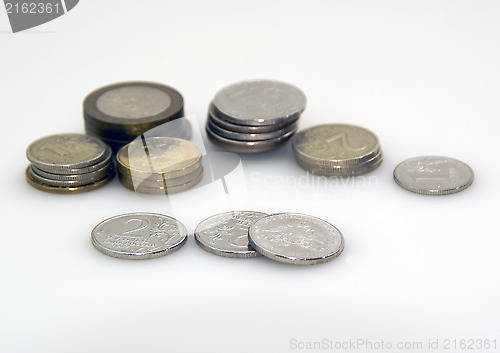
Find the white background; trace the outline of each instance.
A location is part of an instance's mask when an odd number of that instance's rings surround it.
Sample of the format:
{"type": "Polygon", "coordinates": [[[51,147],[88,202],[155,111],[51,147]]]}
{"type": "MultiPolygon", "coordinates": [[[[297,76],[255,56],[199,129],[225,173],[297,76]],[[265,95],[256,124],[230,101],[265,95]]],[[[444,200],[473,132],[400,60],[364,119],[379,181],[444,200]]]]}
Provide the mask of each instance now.
{"type": "Polygon", "coordinates": [[[63,17],[23,33],[11,34],[6,12],[0,9],[0,115],[2,123],[0,289],[0,352],[138,352],[293,352],[292,341],[369,339],[375,342],[422,341],[452,339],[495,339],[500,350],[500,265],[498,132],[500,111],[500,3],[496,1],[164,1],[85,0],[63,17]],[[362,125],[379,135],[385,154],[384,163],[371,175],[335,185],[315,184],[295,162],[289,145],[269,153],[242,157],[246,183],[232,183],[229,200],[217,185],[179,194],[173,204],[162,197],[146,197],[126,190],[116,181],[101,189],[81,195],[53,195],[33,189],[24,181],[25,149],[35,139],[55,133],[83,132],[82,101],[89,92],[108,83],[131,80],[157,81],[177,88],[184,96],[186,113],[195,114],[202,128],[208,105],[218,89],[232,82],[252,78],[267,78],[288,81],[304,90],[309,100],[301,121],[301,128],[331,121],[362,125]],[[318,216],[336,225],[345,235],[346,249],[338,259],[324,265],[300,267],[281,264],[265,259],[236,260],[213,256],[197,247],[191,234],[186,246],[170,256],[148,261],[127,261],[107,257],[91,247],[90,232],[99,221],[123,212],[146,211],[172,214],[184,223],[191,233],[202,218],[234,208],[270,212],[294,211],[318,216]],[[426,154],[446,155],[467,162],[477,174],[474,184],[461,194],[428,198],[402,190],[392,181],[392,169],[403,159],[426,154]]]}

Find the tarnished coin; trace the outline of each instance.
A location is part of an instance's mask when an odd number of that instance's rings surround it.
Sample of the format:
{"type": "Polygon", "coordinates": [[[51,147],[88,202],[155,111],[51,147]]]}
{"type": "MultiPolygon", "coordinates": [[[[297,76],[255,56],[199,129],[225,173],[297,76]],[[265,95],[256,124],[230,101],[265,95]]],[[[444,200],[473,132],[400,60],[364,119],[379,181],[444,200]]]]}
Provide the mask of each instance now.
{"type": "Polygon", "coordinates": [[[107,184],[113,180],[114,174],[113,169],[101,179],[96,180],[89,184],[77,186],[56,186],[51,184],[47,184],[40,181],[34,178],[30,167],[28,166],[25,172],[25,178],[29,185],[39,190],[52,193],[70,194],[77,193],[81,193],[91,191],[101,187],[107,184]]]}
{"type": "Polygon", "coordinates": [[[123,82],[103,87],[89,94],[84,101],[84,116],[86,121],[100,130],[105,127],[110,128],[118,128],[118,130],[127,133],[131,136],[136,136],[153,127],[150,123],[164,122],[178,116],[183,109],[183,99],[179,92],[172,88],[161,84],[150,82],[123,82]],[[146,128],[142,131],[137,131],[138,127],[139,129],[146,128]]]}
{"type": "Polygon", "coordinates": [[[292,124],[288,125],[281,129],[269,132],[255,133],[243,133],[230,131],[220,127],[209,120],[207,122],[207,127],[213,132],[223,137],[230,139],[241,141],[248,141],[252,142],[259,141],[268,140],[282,136],[287,133],[293,130],[296,131],[297,129],[297,124],[292,124]]]}
{"type": "Polygon", "coordinates": [[[249,134],[255,134],[266,133],[282,129],[292,124],[296,123],[300,116],[301,115],[297,115],[295,119],[288,121],[284,124],[265,125],[259,126],[242,125],[231,123],[227,121],[220,117],[212,104],[210,104],[209,108],[208,121],[223,129],[235,132],[249,134]]]}
{"type": "Polygon", "coordinates": [[[204,220],[196,227],[194,234],[195,240],[200,247],[210,253],[224,257],[237,258],[249,258],[261,255],[250,247],[248,241],[248,230],[250,225],[257,220],[268,215],[260,212],[240,211],[233,212],[228,212],[215,215],[204,220]]]}
{"type": "Polygon", "coordinates": [[[86,173],[74,174],[62,174],[48,173],[35,167],[34,165],[30,164],[31,172],[44,178],[51,181],[79,181],[87,184],[100,179],[106,176],[110,171],[111,166],[112,168],[112,163],[108,163],[103,167],[94,171],[86,173]]]}
{"type": "Polygon", "coordinates": [[[308,215],[292,213],[281,213],[267,216],[260,219],[253,223],[249,229],[249,242],[251,246],[264,256],[280,262],[302,265],[309,265],[323,263],[331,260],[340,255],[344,247],[344,240],[340,231],[335,227],[329,223],[321,219],[308,215]]]}
{"type": "Polygon", "coordinates": [[[305,108],[306,98],[303,92],[295,86],[283,82],[268,80],[250,80],[229,85],[218,92],[213,100],[213,104],[220,117],[234,124],[255,126],[283,124],[295,120],[305,108]]]}
{"type": "Polygon", "coordinates": [[[38,168],[48,172],[64,174],[73,174],[72,170],[85,168],[93,165],[103,160],[106,156],[107,149],[105,144],[97,138],[81,134],[59,134],[45,137],[34,142],[27,148],[26,155],[29,161],[38,168]]]}
{"type": "Polygon", "coordinates": [[[459,192],[467,188],[473,183],[474,177],[473,170],[466,164],[453,158],[437,156],[423,156],[409,159],[399,164],[394,171],[394,181],[401,187],[409,191],[421,194],[430,195],[445,195],[459,192]]]}
{"type": "Polygon", "coordinates": [[[370,131],[364,128],[356,126],[344,124],[326,124],[311,127],[300,131],[296,134],[292,140],[292,146],[298,163],[304,168],[314,173],[329,176],[340,176],[359,175],[367,173],[376,168],[382,161],[382,153],[380,144],[377,136],[370,131]]]}
{"type": "MultiPolygon", "coordinates": [[[[77,178],[70,180],[66,179],[48,178],[39,174],[39,172],[33,168],[33,165],[31,165],[27,168],[30,168],[30,174],[32,178],[42,184],[49,185],[55,187],[75,187],[87,185],[104,178],[114,174],[113,169],[109,167],[105,168],[103,172],[96,175],[94,174],[89,174],[88,178],[77,178]]],[[[78,177],[82,177],[82,174],[79,174],[78,177]]]]}
{"type": "Polygon", "coordinates": [[[177,138],[165,137],[153,137],[149,138],[136,140],[121,148],[117,154],[117,163],[131,172],[130,175],[150,175],[153,173],[163,174],[166,178],[173,178],[182,176],[190,173],[199,167],[202,154],[200,149],[193,143],[189,141],[177,138]]]}
{"type": "Polygon", "coordinates": [[[148,259],[160,257],[171,253],[180,248],[187,241],[187,231],[184,225],[174,218],[164,215],[152,213],[130,213],[113,217],[105,220],[100,223],[92,230],[91,235],[92,243],[96,249],[110,256],[125,259],[148,259]]]}
{"type": "Polygon", "coordinates": [[[287,141],[294,134],[297,129],[296,125],[294,129],[278,137],[272,139],[257,141],[242,141],[230,139],[222,136],[211,130],[210,126],[206,126],[206,130],[208,138],[215,144],[220,146],[226,149],[226,150],[238,153],[255,153],[264,152],[275,148],[287,141]]]}

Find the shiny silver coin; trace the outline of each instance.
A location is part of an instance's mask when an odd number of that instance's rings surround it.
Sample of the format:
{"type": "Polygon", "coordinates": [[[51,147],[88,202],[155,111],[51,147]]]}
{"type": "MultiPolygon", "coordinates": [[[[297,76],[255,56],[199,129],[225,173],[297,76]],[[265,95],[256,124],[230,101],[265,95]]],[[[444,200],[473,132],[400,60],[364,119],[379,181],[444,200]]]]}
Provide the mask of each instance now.
{"type": "Polygon", "coordinates": [[[223,129],[235,132],[249,134],[255,134],[266,133],[282,129],[288,126],[297,122],[299,115],[297,115],[295,119],[289,121],[284,124],[264,125],[260,126],[256,126],[240,125],[228,122],[219,116],[214,107],[212,103],[209,107],[208,121],[223,129]]]}
{"type": "Polygon", "coordinates": [[[348,166],[339,165],[335,166],[327,165],[321,165],[311,164],[309,161],[300,159],[300,157],[296,156],[297,161],[300,166],[309,171],[313,174],[318,175],[330,177],[345,177],[358,176],[366,174],[374,170],[382,163],[383,159],[382,151],[381,151],[371,159],[361,164],[348,166]]]}
{"type": "Polygon", "coordinates": [[[72,171],[76,169],[83,169],[96,164],[106,158],[107,147],[103,142],[96,138],[81,134],[59,134],[45,137],[34,142],[27,148],[26,155],[29,161],[38,168],[47,172],[66,174],[78,174],[72,171]]]}
{"type": "Polygon", "coordinates": [[[140,185],[142,184],[135,185],[129,180],[125,178],[119,179],[121,184],[130,190],[136,192],[145,194],[158,195],[164,195],[177,193],[181,192],[186,191],[193,188],[200,183],[203,178],[203,174],[201,172],[198,177],[184,184],[178,185],[172,185],[172,186],[160,184],[154,187],[140,185]]]}
{"type": "Polygon", "coordinates": [[[137,136],[160,123],[168,121],[179,116],[183,109],[183,99],[179,92],[172,88],[161,84],[149,82],[123,82],[103,87],[89,94],[84,101],[84,117],[86,121],[92,124],[100,130],[105,129],[117,129],[131,136],[137,136]]]}
{"type": "Polygon", "coordinates": [[[211,130],[208,125],[206,128],[207,135],[211,142],[229,151],[240,153],[258,153],[268,151],[276,148],[286,142],[296,131],[297,127],[281,136],[272,139],[260,141],[240,141],[226,138],[222,136],[211,130]]]}
{"type": "Polygon", "coordinates": [[[105,220],[100,223],[92,230],[91,235],[92,243],[95,248],[101,252],[109,256],[125,259],[149,259],[164,256],[178,250],[187,241],[187,231],[184,225],[174,218],[159,214],[149,213],[131,213],[116,216],[105,220]]]}
{"type": "Polygon", "coordinates": [[[291,124],[282,129],[270,132],[262,133],[243,133],[235,132],[221,128],[216,125],[209,120],[207,122],[207,128],[219,135],[226,138],[234,140],[243,141],[251,141],[249,142],[268,140],[279,137],[293,130],[297,130],[297,124],[291,124]]]}
{"type": "Polygon", "coordinates": [[[445,195],[459,192],[467,188],[473,183],[474,177],[474,171],[466,164],[453,158],[437,156],[423,156],[409,159],[399,164],[394,171],[394,181],[401,187],[409,191],[421,194],[430,195],[445,195]]]}
{"type": "Polygon", "coordinates": [[[344,248],[344,240],[340,231],[335,227],[329,223],[321,219],[308,215],[292,213],[281,213],[267,216],[260,219],[253,223],[249,228],[249,242],[251,246],[263,255],[271,259],[281,262],[299,265],[310,265],[322,263],[332,260],[341,254],[344,248]]]}
{"type": "Polygon", "coordinates": [[[129,183],[137,187],[150,187],[154,188],[159,187],[170,187],[183,185],[198,179],[203,172],[203,168],[201,167],[189,174],[180,177],[167,179],[162,175],[153,175],[148,178],[138,178],[134,177],[127,173],[119,172],[119,178],[124,180],[129,183]]]}
{"type": "MultiPolygon", "coordinates": [[[[31,164],[29,167],[32,178],[40,183],[47,185],[53,186],[70,187],[74,187],[86,185],[90,184],[96,181],[100,180],[109,175],[114,175],[114,171],[112,167],[108,166],[104,169],[102,173],[96,174],[90,174],[88,178],[77,178],[69,180],[67,179],[62,179],[48,178],[39,174],[37,170],[31,164]]],[[[82,174],[79,174],[78,177],[82,176],[82,174]]]]}
{"type": "Polygon", "coordinates": [[[305,108],[306,98],[303,92],[295,86],[283,82],[268,80],[250,80],[232,84],[224,88],[217,93],[213,101],[213,105],[218,113],[218,115],[227,121],[235,124],[255,126],[285,124],[297,119],[300,114],[305,108]]]}
{"type": "Polygon", "coordinates": [[[195,240],[200,247],[206,251],[213,254],[225,257],[236,258],[249,258],[261,255],[250,247],[248,241],[248,230],[250,225],[257,220],[268,215],[260,212],[240,211],[235,211],[215,215],[204,220],[196,227],[194,234],[195,240]]]}
{"type": "Polygon", "coordinates": [[[95,180],[97,180],[103,177],[108,173],[110,168],[112,168],[113,165],[110,160],[109,163],[103,167],[97,170],[88,173],[78,174],[61,174],[49,173],[39,169],[30,163],[30,168],[33,173],[50,180],[73,181],[86,181],[89,183],[95,180]]]}

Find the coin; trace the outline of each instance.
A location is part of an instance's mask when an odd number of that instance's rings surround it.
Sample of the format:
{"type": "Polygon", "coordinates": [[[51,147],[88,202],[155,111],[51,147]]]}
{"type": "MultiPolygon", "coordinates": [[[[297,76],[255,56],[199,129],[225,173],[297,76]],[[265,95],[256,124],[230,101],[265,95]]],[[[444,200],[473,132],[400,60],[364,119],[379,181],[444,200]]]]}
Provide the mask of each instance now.
{"type": "Polygon", "coordinates": [[[321,219],[308,215],[293,213],[280,213],[267,216],[260,219],[253,223],[249,228],[249,244],[261,254],[271,259],[281,262],[299,265],[310,265],[322,263],[329,261],[340,255],[344,247],[344,240],[340,231],[335,227],[329,223],[321,219]]]}
{"type": "Polygon", "coordinates": [[[267,151],[275,148],[281,145],[287,141],[296,131],[297,127],[281,136],[272,139],[259,141],[241,141],[230,139],[224,137],[219,135],[213,131],[207,125],[206,130],[208,138],[215,144],[220,146],[230,151],[238,153],[257,153],[267,151]]]}
{"type": "Polygon", "coordinates": [[[28,166],[25,172],[25,178],[29,185],[39,190],[47,192],[56,193],[68,194],[69,193],[80,193],[94,190],[103,186],[107,184],[112,180],[114,176],[114,172],[112,171],[103,178],[86,185],[76,186],[55,186],[43,183],[33,178],[30,167],[28,166]]]}
{"type": "Polygon", "coordinates": [[[250,247],[248,241],[248,229],[251,224],[257,220],[268,215],[260,212],[240,211],[234,211],[232,212],[227,212],[215,215],[204,220],[196,227],[194,234],[196,243],[203,249],[208,252],[220,256],[234,258],[247,258],[259,256],[260,254],[250,247]]]}
{"type": "Polygon", "coordinates": [[[292,140],[292,146],[298,163],[304,168],[314,173],[329,176],[340,176],[359,175],[364,174],[373,170],[382,162],[382,153],[380,144],[377,136],[370,131],[364,128],[352,125],[342,124],[326,124],[311,127],[300,131],[296,134],[292,140]]]}
{"type": "Polygon", "coordinates": [[[87,181],[87,183],[97,180],[103,177],[108,173],[110,168],[112,167],[112,163],[108,163],[108,164],[101,168],[91,172],[86,173],[74,174],[60,174],[48,173],[38,168],[31,164],[30,165],[31,171],[32,173],[40,176],[52,181],[54,180],[67,181],[87,181]]]}
{"type": "Polygon", "coordinates": [[[120,178],[120,181],[123,186],[132,191],[146,194],[157,195],[164,195],[177,193],[181,192],[186,191],[193,188],[200,183],[203,178],[203,174],[201,172],[196,178],[190,181],[180,185],[174,185],[160,184],[154,187],[142,186],[140,182],[137,186],[125,178],[120,178]]]}
{"type": "Polygon", "coordinates": [[[299,118],[298,114],[296,118],[284,124],[264,125],[260,126],[240,125],[228,122],[219,116],[214,107],[213,104],[210,104],[209,109],[208,120],[217,126],[224,129],[235,132],[242,133],[247,133],[254,134],[265,133],[274,131],[282,129],[292,124],[296,123],[299,118]]]}
{"type": "Polygon", "coordinates": [[[207,122],[207,127],[213,132],[220,136],[230,139],[241,141],[248,141],[253,142],[257,141],[268,140],[279,137],[293,130],[296,131],[297,129],[297,124],[291,124],[286,126],[282,129],[269,132],[255,133],[243,133],[230,131],[220,127],[213,123],[209,119],[207,122]]]}
{"type": "Polygon", "coordinates": [[[29,161],[38,168],[48,172],[66,174],[64,173],[72,174],[72,170],[85,168],[95,164],[103,160],[106,156],[107,149],[105,144],[97,138],[81,134],[59,134],[42,138],[30,144],[27,149],[26,154],[29,161]]]}
{"type": "Polygon", "coordinates": [[[394,171],[394,181],[401,187],[409,191],[421,194],[430,195],[445,195],[459,192],[467,188],[473,183],[474,177],[474,171],[466,164],[453,158],[437,156],[424,156],[409,159],[399,164],[394,171]]]}
{"type": "Polygon", "coordinates": [[[257,126],[283,124],[296,119],[305,108],[306,98],[303,92],[296,87],[287,83],[269,80],[249,80],[232,84],[224,88],[217,93],[213,101],[213,104],[220,117],[223,117],[227,121],[235,124],[257,126]]]}
{"type": "MultiPolygon", "coordinates": [[[[76,187],[91,184],[96,181],[100,180],[110,175],[114,174],[113,168],[106,167],[104,172],[96,175],[92,174],[87,177],[89,178],[76,178],[71,180],[63,179],[57,179],[57,177],[52,178],[48,178],[39,174],[37,171],[36,172],[31,164],[28,168],[29,168],[31,177],[38,182],[45,185],[49,185],[55,187],[76,187]]],[[[78,177],[82,177],[82,174],[79,174],[78,177]]]]}
{"type": "Polygon", "coordinates": [[[106,86],[96,90],[88,95],[84,101],[84,114],[86,119],[91,122],[96,122],[102,124],[97,126],[135,125],[161,121],[166,121],[177,115],[183,108],[183,99],[179,92],[172,88],[161,84],[150,82],[123,82],[106,86]]]}
{"type": "Polygon", "coordinates": [[[181,177],[166,179],[163,174],[158,176],[154,175],[147,178],[137,178],[125,173],[120,173],[119,175],[120,179],[131,184],[135,186],[148,187],[164,187],[177,186],[185,184],[193,181],[194,180],[198,179],[203,172],[203,168],[201,167],[190,173],[181,177]]]}
{"type": "Polygon", "coordinates": [[[173,178],[182,176],[188,174],[198,168],[201,162],[201,150],[193,143],[189,141],[177,138],[165,137],[153,137],[140,140],[136,140],[125,146],[117,153],[117,162],[119,167],[130,171],[130,175],[150,175],[154,173],[164,174],[165,178],[173,178]]]}
{"type": "Polygon", "coordinates": [[[152,213],[130,213],[116,216],[105,220],[100,223],[92,230],[91,235],[92,243],[97,250],[109,256],[125,259],[149,259],[164,256],[178,250],[187,241],[187,231],[184,225],[174,218],[164,215],[152,213]]]}

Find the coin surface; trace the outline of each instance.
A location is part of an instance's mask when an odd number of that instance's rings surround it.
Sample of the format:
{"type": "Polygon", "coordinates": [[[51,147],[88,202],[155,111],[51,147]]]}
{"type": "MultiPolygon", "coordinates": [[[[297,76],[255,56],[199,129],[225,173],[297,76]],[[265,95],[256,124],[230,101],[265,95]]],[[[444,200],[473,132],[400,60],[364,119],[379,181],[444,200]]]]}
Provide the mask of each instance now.
{"type": "Polygon", "coordinates": [[[206,130],[208,138],[214,143],[226,149],[226,150],[238,153],[258,153],[267,151],[273,149],[286,142],[294,134],[297,129],[297,126],[292,130],[279,137],[267,140],[257,141],[242,141],[230,139],[222,136],[211,130],[210,126],[206,126],[206,130]]]}
{"type": "Polygon", "coordinates": [[[250,225],[257,220],[268,215],[260,212],[242,211],[234,211],[215,215],[204,220],[196,227],[194,234],[195,240],[200,247],[206,251],[213,254],[225,257],[236,258],[249,258],[261,255],[250,247],[248,241],[248,230],[250,225]]]}
{"type": "Polygon", "coordinates": [[[29,145],[26,152],[26,156],[31,163],[40,169],[45,171],[64,174],[69,173],[73,174],[72,170],[85,168],[93,165],[103,160],[106,156],[107,150],[107,146],[97,138],[81,134],[59,134],[42,138],[29,145]]]}
{"type": "Polygon", "coordinates": [[[165,137],[153,137],[144,139],[138,139],[123,147],[117,152],[117,163],[126,169],[130,170],[132,175],[150,175],[153,173],[165,174],[165,178],[173,178],[182,176],[190,173],[199,167],[202,154],[200,149],[193,143],[189,141],[177,138],[165,137]]]}
{"type": "Polygon", "coordinates": [[[105,220],[100,223],[92,230],[91,235],[92,243],[96,249],[109,256],[125,259],[148,259],[160,257],[171,253],[180,248],[187,241],[187,231],[184,225],[174,218],[164,215],[152,213],[130,213],[116,216],[105,220]]]}
{"type": "Polygon", "coordinates": [[[253,223],[249,228],[249,244],[261,254],[276,261],[300,265],[310,265],[322,263],[329,261],[340,255],[344,247],[344,240],[340,231],[335,227],[329,223],[319,218],[307,215],[294,213],[281,213],[279,214],[273,214],[262,218],[253,223]]]}
{"type": "Polygon", "coordinates": [[[295,86],[282,82],[270,80],[250,80],[232,84],[224,88],[217,93],[213,101],[213,105],[220,116],[229,122],[236,124],[256,126],[282,124],[296,119],[305,108],[306,98],[303,92],[295,86]]]}
{"type": "Polygon", "coordinates": [[[424,156],[409,159],[399,164],[394,171],[394,179],[397,184],[408,191],[428,195],[445,195],[459,192],[467,188],[473,183],[474,177],[474,172],[468,165],[458,160],[452,158],[439,156],[424,156]]]}

